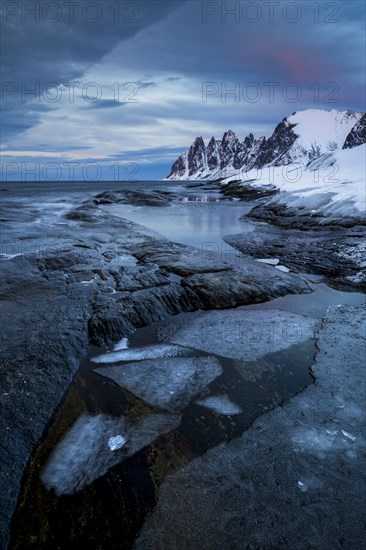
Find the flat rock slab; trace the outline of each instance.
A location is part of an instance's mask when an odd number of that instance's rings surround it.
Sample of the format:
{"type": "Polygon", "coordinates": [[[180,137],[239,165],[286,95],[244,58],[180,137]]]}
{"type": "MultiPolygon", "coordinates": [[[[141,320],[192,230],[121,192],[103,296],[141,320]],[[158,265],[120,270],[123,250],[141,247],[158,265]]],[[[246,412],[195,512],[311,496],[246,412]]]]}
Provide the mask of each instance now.
{"type": "Polygon", "coordinates": [[[169,241],[165,239],[161,240],[151,241],[131,246],[131,253],[140,261],[151,262],[171,272],[183,277],[198,273],[212,272],[229,270],[230,266],[221,259],[219,254],[207,253],[201,249],[186,245],[169,241]]]}
{"type": "Polygon", "coordinates": [[[128,204],[136,206],[168,206],[174,197],[174,194],[166,192],[154,191],[120,190],[118,191],[106,191],[95,196],[94,203],[99,205],[108,204],[128,204]]]}
{"type": "Polygon", "coordinates": [[[41,479],[47,489],[54,489],[57,495],[73,494],[103,475],[111,468],[150,443],[160,435],[175,429],[180,423],[180,415],[151,415],[144,418],[135,424],[130,423],[125,417],[116,418],[105,414],[97,415],[82,415],[74,424],[55,448],[41,474],[41,479]]]}
{"type": "Polygon", "coordinates": [[[195,293],[198,297],[202,304],[202,309],[222,309],[236,306],[262,302],[288,294],[311,293],[310,289],[306,282],[299,277],[288,273],[283,273],[269,266],[254,261],[249,265],[243,265],[235,269],[213,273],[199,273],[181,280],[182,287],[195,293]],[[260,268],[259,272],[255,267],[260,268]]]}
{"type": "Polygon", "coordinates": [[[216,447],[167,478],[161,488],[157,506],[140,533],[134,548],[147,550],[158,548],[195,549],[214,550],[224,548],[271,549],[279,548],[284,550],[303,549],[365,548],[365,473],[366,445],[364,429],[365,421],[365,335],[366,309],[342,306],[330,308],[324,318],[317,339],[318,352],[313,369],[317,381],[284,405],[259,418],[241,437],[216,447]]]}
{"type": "Polygon", "coordinates": [[[205,312],[197,316],[188,323],[175,326],[165,325],[160,329],[159,338],[167,342],[184,345],[207,352],[229,358],[251,361],[261,358],[267,354],[279,351],[313,338],[317,323],[315,319],[279,310],[236,310],[205,312]]]}
{"type": "Polygon", "coordinates": [[[152,406],[174,411],[182,410],[194,396],[204,389],[209,383],[221,374],[222,370],[220,365],[215,357],[201,357],[199,358],[168,358],[156,360],[147,360],[142,362],[113,367],[94,369],[97,374],[111,379],[115,382],[152,406]]]}

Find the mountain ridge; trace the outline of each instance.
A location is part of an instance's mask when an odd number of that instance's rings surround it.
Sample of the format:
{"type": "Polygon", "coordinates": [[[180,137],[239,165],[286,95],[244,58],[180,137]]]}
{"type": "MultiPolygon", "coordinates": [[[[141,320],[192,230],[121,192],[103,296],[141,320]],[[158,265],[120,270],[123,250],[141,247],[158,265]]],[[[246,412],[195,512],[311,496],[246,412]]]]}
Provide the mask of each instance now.
{"type": "Polygon", "coordinates": [[[232,130],[226,131],[220,141],[212,136],[206,147],[203,137],[196,137],[189,150],[182,153],[173,164],[170,172],[166,179],[171,180],[194,180],[218,179],[233,175],[239,175],[255,168],[260,169],[266,166],[283,166],[295,163],[305,165],[324,154],[343,149],[351,148],[366,143],[366,113],[349,110],[343,111],[335,110],[308,109],[302,111],[298,111],[283,119],[275,128],[271,136],[267,138],[263,136],[257,139],[250,132],[241,142],[232,130]]]}

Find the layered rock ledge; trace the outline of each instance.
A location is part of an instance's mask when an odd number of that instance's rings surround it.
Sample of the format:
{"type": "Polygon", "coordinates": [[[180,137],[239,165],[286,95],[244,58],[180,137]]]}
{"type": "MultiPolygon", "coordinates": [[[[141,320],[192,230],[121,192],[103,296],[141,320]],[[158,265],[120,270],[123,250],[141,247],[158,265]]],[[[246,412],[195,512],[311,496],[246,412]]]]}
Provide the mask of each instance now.
{"type": "Polygon", "coordinates": [[[164,194],[150,193],[148,197],[134,194],[128,197],[119,193],[95,197],[65,215],[64,222],[50,229],[47,236],[32,226],[24,236],[14,229],[12,235],[27,245],[27,251],[8,256],[2,264],[1,296],[4,322],[2,328],[0,377],[2,413],[0,417],[2,467],[0,477],[2,492],[0,506],[0,522],[4,549],[9,537],[9,524],[16,503],[22,477],[28,458],[40,438],[51,415],[60,401],[91,344],[104,345],[128,335],[135,329],[179,312],[229,307],[267,300],[290,293],[310,292],[307,282],[295,275],[283,273],[249,259],[242,258],[233,262],[223,260],[219,255],[202,256],[201,250],[171,242],[143,227],[105,212],[100,205],[107,202],[131,200],[156,205],[168,204],[164,194]]]}

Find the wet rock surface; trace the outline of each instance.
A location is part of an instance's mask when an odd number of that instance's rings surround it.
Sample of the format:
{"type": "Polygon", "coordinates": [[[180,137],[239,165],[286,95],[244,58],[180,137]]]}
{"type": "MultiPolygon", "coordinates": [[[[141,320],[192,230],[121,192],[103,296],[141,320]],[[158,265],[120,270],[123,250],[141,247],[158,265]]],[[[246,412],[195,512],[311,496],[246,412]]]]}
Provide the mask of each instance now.
{"type": "Polygon", "coordinates": [[[240,438],[218,446],[166,478],[161,488],[158,504],[152,516],[146,521],[134,548],[202,548],[206,549],[225,548],[320,548],[329,550],[340,547],[349,548],[363,548],[365,523],[365,460],[366,456],[364,396],[366,391],[364,371],[366,309],[347,306],[329,308],[317,335],[318,354],[312,370],[316,378],[315,383],[283,405],[257,419],[240,438]]]}
{"type": "Polygon", "coordinates": [[[364,274],[366,253],[365,249],[366,227],[358,226],[347,228],[337,226],[331,227],[314,227],[303,230],[295,228],[284,228],[264,223],[258,223],[255,231],[248,234],[229,235],[224,238],[226,242],[243,253],[258,259],[269,258],[276,259],[296,273],[305,272],[324,275],[328,283],[335,288],[356,289],[364,292],[366,288],[366,278],[364,274]]]}
{"type": "Polygon", "coordinates": [[[0,485],[1,489],[0,516],[1,537],[5,548],[8,537],[8,526],[16,501],[22,475],[29,456],[41,435],[50,415],[61,399],[89,345],[87,329],[88,309],[87,296],[72,285],[68,285],[62,273],[42,272],[32,259],[23,258],[2,263],[2,286],[1,291],[2,307],[0,387],[1,412],[0,416],[1,456],[0,485]]]}
{"type": "Polygon", "coordinates": [[[280,191],[274,186],[269,185],[265,187],[254,187],[250,185],[254,180],[243,181],[241,180],[235,181],[234,181],[227,183],[229,184],[222,185],[220,190],[221,194],[227,197],[231,197],[238,198],[242,200],[249,200],[249,201],[274,195],[275,195],[280,191]]]}
{"type": "Polygon", "coordinates": [[[274,271],[248,257],[244,258],[234,254],[228,254],[224,257],[219,253],[207,252],[191,247],[167,241],[159,242],[150,241],[141,245],[137,245],[131,248],[131,252],[141,261],[154,262],[168,271],[182,277],[180,284],[185,290],[193,292],[200,302],[202,309],[230,307],[247,303],[264,301],[289,292],[302,293],[310,290],[306,282],[290,274],[285,274],[274,271]]]}
{"type": "Polygon", "coordinates": [[[89,321],[89,332],[91,343],[98,345],[108,344],[129,334],[136,328],[144,326],[164,318],[167,314],[174,314],[184,311],[196,310],[201,306],[198,297],[183,288],[180,284],[170,281],[168,273],[165,273],[164,283],[154,287],[146,281],[146,288],[130,291],[118,291],[112,292],[104,286],[99,286],[95,289],[92,307],[92,314],[89,321]]]}
{"type": "Polygon", "coordinates": [[[148,192],[144,191],[123,190],[113,192],[107,191],[100,194],[96,195],[93,202],[98,205],[107,204],[129,204],[135,206],[166,206],[170,204],[175,195],[172,193],[165,191],[152,191],[148,192]]]}
{"type": "MultiPolygon", "coordinates": [[[[145,517],[151,513],[157,500],[159,488],[166,475],[214,445],[240,435],[258,415],[282,402],[313,382],[308,371],[314,358],[314,340],[293,346],[289,341],[286,350],[266,355],[263,361],[233,361],[211,355],[207,358],[216,371],[217,361],[223,371],[206,386],[207,379],[203,380],[202,390],[186,405],[193,390],[191,381],[187,378],[182,385],[178,379],[181,370],[176,368],[175,356],[164,366],[170,372],[173,384],[178,384],[180,389],[177,395],[183,408],[181,421],[176,429],[159,437],[129,458],[123,451],[127,449],[128,435],[120,422],[121,416],[132,420],[139,434],[142,429],[141,418],[164,412],[143,400],[156,393],[164,396],[167,392],[166,384],[157,384],[154,370],[160,361],[143,360],[149,351],[164,358],[169,344],[140,345],[146,334],[152,334],[153,327],[145,327],[114,345],[109,354],[92,355],[93,360],[110,354],[112,366],[115,351],[127,352],[117,367],[128,368],[130,360],[140,358],[134,373],[138,376],[144,371],[145,395],[139,398],[111,380],[94,372],[95,362],[90,365],[84,361],[56,413],[52,418],[46,434],[33,453],[25,475],[12,529],[12,548],[21,548],[27,545],[32,548],[46,547],[56,539],[60,547],[69,547],[77,539],[78,545],[105,548],[131,547],[145,517]],[[59,449],[60,438],[68,439],[68,429],[74,434],[65,452],[58,453],[52,468],[52,481],[61,481],[60,490],[79,478],[63,466],[70,460],[70,449],[74,461],[80,464],[83,481],[91,471],[98,477],[67,498],[59,498],[55,493],[58,489],[55,483],[51,489],[44,486],[42,471],[54,449],[59,449]],[[102,451],[91,458],[90,448],[95,449],[93,434],[89,446],[88,425],[74,431],[75,421],[85,415],[113,415],[113,431],[98,430],[106,424],[97,422],[96,442],[102,443],[102,451]],[[121,452],[119,461],[103,475],[99,467],[104,464],[107,441],[110,451],[121,452]],[[82,512],[83,524],[78,520],[82,512]]],[[[188,325],[200,313],[187,313],[156,324],[154,332],[157,336],[159,326],[184,321],[188,325]]],[[[207,354],[191,349],[191,359],[206,358],[207,354]]],[[[114,366],[105,369],[106,376],[115,371],[114,366]]],[[[187,354],[182,365],[186,371],[187,354]]]]}
{"type": "Polygon", "coordinates": [[[366,226],[366,218],[359,215],[348,216],[341,214],[338,216],[327,216],[319,211],[313,212],[311,208],[289,206],[282,202],[274,200],[271,200],[265,203],[255,206],[246,216],[257,220],[269,222],[280,227],[302,229],[306,231],[310,228],[329,227],[351,228],[357,226],[366,226]]]}
{"type": "MultiPolygon", "coordinates": [[[[128,335],[136,329],[176,313],[200,309],[229,307],[253,301],[261,301],[289,293],[310,292],[309,287],[302,279],[293,275],[277,273],[249,259],[236,266],[212,258],[208,262],[199,250],[170,242],[148,229],[103,211],[98,202],[121,200],[142,204],[166,204],[168,194],[162,193],[131,193],[123,196],[105,193],[67,212],[51,223],[32,224],[22,231],[13,221],[28,221],[34,209],[24,206],[7,206],[13,214],[4,225],[7,237],[3,242],[6,251],[3,255],[1,293],[4,322],[2,327],[1,394],[2,412],[0,419],[2,451],[0,522],[5,547],[9,536],[9,522],[15,507],[21,479],[28,458],[91,344],[104,345],[128,335]]],[[[36,210],[33,218],[40,215],[36,210]]]]}

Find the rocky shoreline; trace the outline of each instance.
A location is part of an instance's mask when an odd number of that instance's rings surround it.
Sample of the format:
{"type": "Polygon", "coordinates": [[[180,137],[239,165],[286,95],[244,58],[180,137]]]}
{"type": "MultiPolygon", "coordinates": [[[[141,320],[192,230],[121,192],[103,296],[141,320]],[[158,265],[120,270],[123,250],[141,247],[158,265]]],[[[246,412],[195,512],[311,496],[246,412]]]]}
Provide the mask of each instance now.
{"type": "MultiPolygon", "coordinates": [[[[267,300],[290,293],[310,292],[307,283],[295,275],[281,273],[249,259],[233,266],[218,256],[203,257],[200,250],[170,242],[146,228],[107,213],[99,206],[107,201],[126,200],[126,191],[113,196],[109,193],[89,200],[66,214],[65,219],[70,223],[54,228],[47,238],[36,233],[17,237],[27,239],[27,253],[20,253],[2,262],[1,292],[4,323],[2,328],[1,397],[2,468],[0,478],[2,490],[0,512],[3,547],[7,547],[10,520],[15,507],[22,477],[27,461],[54,410],[60,401],[91,344],[104,345],[128,335],[135,329],[182,311],[228,307],[267,300]]],[[[145,204],[164,203],[164,194],[147,194],[143,197],[132,193],[128,200],[137,200],[145,204]]]]}
{"type": "Polygon", "coordinates": [[[241,218],[243,222],[250,220],[256,223],[255,231],[225,236],[224,240],[239,252],[252,258],[261,259],[266,258],[273,259],[286,266],[294,273],[311,273],[324,276],[326,283],[336,289],[362,292],[366,292],[366,278],[365,274],[366,262],[366,218],[361,216],[337,216],[328,217],[318,212],[312,212],[309,208],[286,205],[279,189],[272,186],[260,187],[251,187],[250,182],[231,181],[220,185],[220,192],[223,196],[234,197],[242,201],[257,200],[257,204],[241,218]]]}
{"type": "Polygon", "coordinates": [[[268,219],[265,206],[260,206],[261,210],[252,211],[246,216],[258,220],[254,232],[226,236],[225,241],[234,248],[245,254],[258,259],[267,258],[277,259],[279,263],[285,265],[294,273],[311,273],[323,276],[328,285],[336,289],[362,292],[366,291],[365,261],[366,253],[365,241],[366,237],[366,229],[364,225],[355,224],[350,227],[335,225],[320,226],[315,224],[307,226],[300,214],[293,213],[286,226],[283,218],[268,219]]]}
{"type": "MultiPolygon", "coordinates": [[[[144,227],[108,213],[103,207],[108,204],[121,203],[155,206],[169,206],[174,193],[122,191],[101,193],[65,214],[65,224],[60,224],[45,238],[36,233],[17,237],[27,239],[29,252],[8,257],[2,264],[1,294],[6,321],[2,327],[1,402],[0,428],[2,435],[2,456],[0,518],[3,549],[8,546],[10,521],[15,507],[22,477],[28,459],[90,346],[104,346],[130,334],[136,329],[181,312],[231,308],[242,305],[264,302],[288,294],[310,293],[311,289],[305,279],[293,273],[284,273],[249,257],[261,254],[271,255],[283,238],[274,227],[264,224],[250,244],[244,235],[229,236],[226,241],[248,256],[224,257],[217,253],[204,253],[196,248],[172,242],[144,227]]],[[[301,272],[301,266],[314,265],[310,256],[308,264],[296,262],[302,234],[291,228],[292,249],[286,245],[281,260],[294,271],[301,272]]],[[[340,264],[341,276],[331,270],[340,257],[336,251],[331,253],[327,278],[344,283],[344,276],[354,276],[355,268],[340,264]]],[[[359,236],[359,228],[353,228],[342,234],[342,245],[352,246],[359,236]]],[[[326,249],[334,235],[330,230],[327,238],[319,243],[314,232],[313,240],[306,241],[309,250],[316,246],[326,249]]]]}
{"type": "Polygon", "coordinates": [[[152,515],[145,524],[134,546],[138,549],[169,548],[186,549],[246,548],[250,549],[271,548],[291,549],[319,548],[329,550],[340,547],[349,548],[364,548],[365,510],[365,484],[364,467],[366,452],[363,426],[365,421],[364,404],[365,387],[364,364],[365,349],[364,332],[366,309],[343,306],[330,308],[324,317],[317,334],[318,353],[312,370],[316,379],[315,383],[280,407],[261,417],[239,438],[228,443],[217,446],[166,478],[161,488],[158,504],[152,515]]]}

